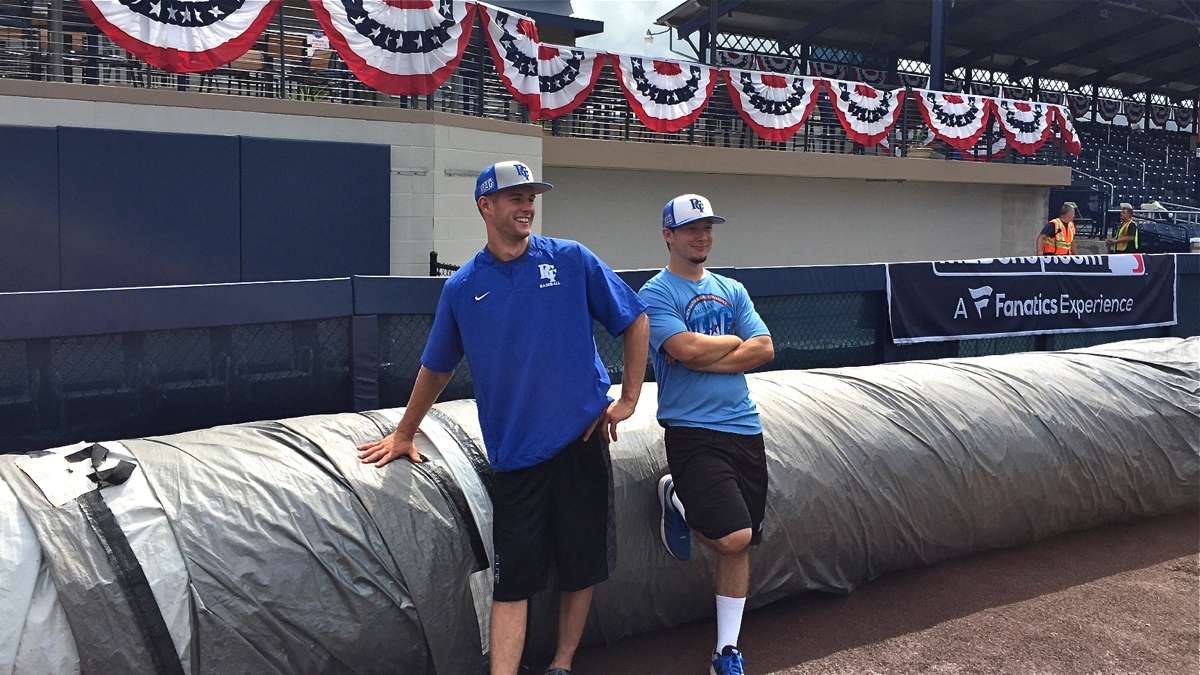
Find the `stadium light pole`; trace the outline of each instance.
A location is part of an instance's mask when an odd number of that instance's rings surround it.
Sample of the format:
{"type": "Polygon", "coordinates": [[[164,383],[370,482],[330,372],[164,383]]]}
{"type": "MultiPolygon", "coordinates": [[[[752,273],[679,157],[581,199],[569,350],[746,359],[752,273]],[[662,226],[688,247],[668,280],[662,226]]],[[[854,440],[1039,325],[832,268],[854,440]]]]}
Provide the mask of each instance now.
{"type": "Polygon", "coordinates": [[[935,90],[944,90],[945,65],[944,52],[946,41],[946,21],[945,0],[931,0],[930,68],[930,77],[929,88],[935,90]]]}

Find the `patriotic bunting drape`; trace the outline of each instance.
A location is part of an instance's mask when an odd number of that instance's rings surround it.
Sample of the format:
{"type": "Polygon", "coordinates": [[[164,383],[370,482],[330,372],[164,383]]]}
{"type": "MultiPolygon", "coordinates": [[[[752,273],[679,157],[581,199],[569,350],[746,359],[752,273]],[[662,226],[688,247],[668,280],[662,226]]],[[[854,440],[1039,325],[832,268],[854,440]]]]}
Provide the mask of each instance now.
{"type": "Polygon", "coordinates": [[[1054,115],[1054,122],[1058,129],[1061,136],[1061,143],[1064,149],[1071,154],[1077,156],[1081,153],[1081,143],[1078,136],[1071,119],[1072,115],[1068,108],[1063,106],[1052,106],[1051,109],[1054,115]]]}
{"type": "Polygon", "coordinates": [[[1047,104],[1033,101],[1014,101],[1006,99],[995,100],[997,119],[1009,142],[1010,147],[1022,154],[1034,154],[1042,147],[1051,134],[1052,113],[1047,104]]]}
{"type": "Polygon", "coordinates": [[[539,115],[540,119],[554,119],[569,114],[590,95],[595,86],[606,59],[604,55],[591,50],[575,47],[542,44],[539,48],[538,61],[541,99],[539,115]]]}
{"type": "Polygon", "coordinates": [[[738,52],[730,50],[721,50],[717,52],[718,62],[718,66],[745,69],[754,69],[756,62],[755,55],[748,53],[738,52]]]}
{"type": "Polygon", "coordinates": [[[591,93],[602,69],[603,59],[594,50],[540,43],[535,23],[527,17],[487,5],[481,5],[479,10],[486,28],[485,34],[488,46],[502,83],[514,98],[527,107],[532,120],[556,118],[570,113],[591,93]]]}
{"type": "Polygon", "coordinates": [[[634,113],[646,127],[656,132],[671,133],[684,129],[698,118],[709,101],[717,78],[715,70],[707,65],[635,56],[619,55],[611,59],[623,92],[634,113]]]}
{"type": "Polygon", "coordinates": [[[1025,89],[1021,87],[1008,87],[1006,86],[1001,88],[1001,97],[1016,100],[1027,100],[1028,95],[1025,89]]]}
{"type": "Polygon", "coordinates": [[[1116,100],[1108,99],[1099,99],[1098,104],[1098,113],[1103,120],[1112,122],[1121,111],[1121,102],[1116,100]]]}
{"type": "Polygon", "coordinates": [[[847,136],[855,142],[868,147],[874,146],[887,135],[898,120],[904,96],[904,89],[887,90],[877,89],[865,84],[836,80],[826,81],[826,88],[834,105],[835,112],[847,136]]]}
{"type": "Polygon", "coordinates": [[[974,94],[991,97],[999,96],[1000,88],[998,85],[979,83],[974,83],[972,86],[972,91],[974,94]]]}
{"type": "Polygon", "coordinates": [[[762,70],[778,73],[795,73],[799,72],[798,63],[794,58],[783,56],[759,55],[759,64],[762,70]]]}
{"type": "Polygon", "coordinates": [[[249,50],[257,40],[279,8],[281,0],[80,0],[81,6],[96,26],[118,45],[154,67],[176,73],[203,72],[219,67],[235,60],[249,50]]]}
{"type": "Polygon", "coordinates": [[[1194,110],[1180,106],[1174,108],[1174,119],[1177,125],[1181,130],[1191,126],[1194,120],[1194,110]]]}
{"type": "Polygon", "coordinates": [[[991,146],[987,150],[976,155],[974,152],[966,152],[962,153],[962,158],[974,161],[993,161],[1001,159],[1007,154],[1008,144],[1006,136],[1002,133],[996,134],[991,146]]]}
{"type": "Polygon", "coordinates": [[[814,78],[739,70],[723,70],[722,74],[725,79],[730,96],[740,116],[763,139],[774,142],[784,142],[790,139],[805,122],[817,100],[817,96],[822,86],[820,80],[814,78]]]}
{"type": "Polygon", "coordinates": [[[856,75],[856,79],[861,82],[874,86],[878,86],[882,85],[886,82],[887,72],[883,70],[855,67],[854,71],[856,75]]]}
{"type": "Polygon", "coordinates": [[[992,107],[990,100],[982,96],[939,92],[923,89],[913,89],[913,94],[918,103],[918,107],[926,123],[936,137],[958,150],[965,152],[973,147],[986,130],[992,107]]]}
{"type": "Polygon", "coordinates": [[[1170,111],[1169,107],[1160,105],[1150,105],[1150,115],[1151,119],[1156,126],[1161,128],[1165,127],[1166,123],[1170,118],[1170,111]]]}
{"type": "Polygon", "coordinates": [[[1076,119],[1082,118],[1090,112],[1091,102],[1090,97],[1080,94],[1067,94],[1068,105],[1071,115],[1076,119]]]}
{"type": "Polygon", "coordinates": [[[839,64],[824,62],[810,61],[809,66],[810,74],[816,76],[829,79],[841,79],[845,77],[845,66],[839,64]]]}
{"type": "Polygon", "coordinates": [[[532,119],[538,119],[541,103],[539,71],[539,40],[534,22],[525,16],[481,4],[479,8],[487,44],[499,76],[504,86],[516,100],[527,107],[532,119]]]}
{"type": "Polygon", "coordinates": [[[1143,119],[1145,111],[1145,106],[1140,103],[1130,101],[1126,101],[1123,106],[1123,110],[1130,126],[1136,125],[1143,119]]]}
{"type": "Polygon", "coordinates": [[[436,90],[453,72],[461,60],[470,37],[476,5],[458,0],[309,0],[314,12],[335,49],[359,80],[382,92],[400,95],[427,95],[436,90]]]}
{"type": "MultiPolygon", "coordinates": [[[[592,93],[605,62],[611,65],[633,114],[651,131],[674,134],[695,122],[710,102],[717,79],[723,76],[730,99],[741,118],[760,137],[771,142],[787,142],[805,123],[821,94],[827,96],[847,137],[864,147],[884,143],[901,115],[906,90],[879,88],[887,80],[887,71],[815,61],[809,63],[811,76],[799,76],[797,59],[724,50],[718,51],[719,68],[697,63],[628,55],[611,55],[586,49],[541,43],[533,19],[488,4],[458,0],[309,0],[315,15],[337,52],[360,81],[384,93],[427,96],[443,84],[460,64],[478,13],[486,44],[504,87],[537,121],[570,114],[592,93]],[[838,79],[851,71],[860,81],[838,79]]],[[[177,72],[203,72],[239,58],[257,41],[279,8],[282,0],[79,0],[93,21],[118,44],[157,68],[177,72]]],[[[1039,103],[1012,99],[1028,97],[1023,88],[946,80],[946,91],[925,90],[926,76],[898,72],[899,81],[908,86],[933,137],[972,157],[993,116],[1002,131],[985,154],[988,160],[1012,151],[1034,154],[1058,128],[1064,148],[1077,155],[1081,146],[1072,120],[1089,112],[1091,98],[1077,94],[1043,93],[1039,103]]],[[[1159,128],[1173,118],[1181,128],[1194,126],[1191,108],[1151,105],[1149,115],[1159,128]]],[[[1142,121],[1146,105],[1126,100],[1123,110],[1131,125],[1142,121]]],[[[1099,115],[1109,122],[1122,110],[1121,101],[1099,100],[1099,115]]]]}

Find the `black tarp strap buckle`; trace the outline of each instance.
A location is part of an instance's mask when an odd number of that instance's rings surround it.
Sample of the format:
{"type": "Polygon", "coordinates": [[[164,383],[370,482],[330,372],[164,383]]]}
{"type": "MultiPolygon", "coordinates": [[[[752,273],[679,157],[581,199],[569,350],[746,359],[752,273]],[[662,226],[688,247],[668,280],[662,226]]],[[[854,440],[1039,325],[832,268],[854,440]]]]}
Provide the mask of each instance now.
{"type": "Polygon", "coordinates": [[[132,474],[136,467],[135,463],[125,460],[119,460],[116,466],[101,471],[100,467],[108,457],[109,449],[99,444],[92,445],[64,457],[68,463],[75,463],[90,459],[93,470],[88,476],[100,488],[109,487],[125,483],[132,474]]]}

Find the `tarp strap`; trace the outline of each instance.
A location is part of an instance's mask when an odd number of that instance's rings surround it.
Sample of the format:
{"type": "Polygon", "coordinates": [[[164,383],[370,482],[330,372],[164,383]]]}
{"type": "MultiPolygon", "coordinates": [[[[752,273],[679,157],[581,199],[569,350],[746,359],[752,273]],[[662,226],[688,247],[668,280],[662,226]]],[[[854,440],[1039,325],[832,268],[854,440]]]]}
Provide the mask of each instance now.
{"type": "MultiPolygon", "coordinates": [[[[84,494],[77,499],[80,509],[106,554],[117,576],[118,583],[131,609],[143,641],[148,651],[156,674],[183,675],[184,671],[168,629],[147,579],[124,533],[100,493],[98,489],[84,494]]],[[[100,487],[118,477],[116,473],[121,467],[106,472],[108,477],[96,477],[100,487]]],[[[113,484],[123,483],[129,476],[131,470],[113,484]]],[[[80,453],[103,446],[94,445],[80,453]]],[[[122,462],[132,467],[134,463],[122,462]]],[[[94,464],[96,454],[92,454],[94,464]]]]}
{"type": "Polygon", "coordinates": [[[123,459],[118,461],[117,465],[111,468],[102,470],[100,468],[108,456],[109,451],[107,447],[99,444],[94,444],[66,456],[65,460],[69,463],[74,463],[90,459],[93,472],[87,477],[97,484],[98,489],[122,484],[127,481],[136,467],[135,463],[123,459]]]}
{"type": "Polygon", "coordinates": [[[415,471],[420,473],[430,480],[433,484],[454,507],[461,523],[466,526],[476,563],[473,572],[487,569],[491,566],[477,524],[464,494],[461,488],[446,469],[439,464],[426,460],[421,463],[412,465],[415,471]]]}
{"type": "Polygon", "coordinates": [[[456,441],[475,470],[483,484],[490,494],[492,485],[492,470],[486,455],[463,428],[446,413],[436,408],[431,408],[427,414],[440,424],[456,441]]]}

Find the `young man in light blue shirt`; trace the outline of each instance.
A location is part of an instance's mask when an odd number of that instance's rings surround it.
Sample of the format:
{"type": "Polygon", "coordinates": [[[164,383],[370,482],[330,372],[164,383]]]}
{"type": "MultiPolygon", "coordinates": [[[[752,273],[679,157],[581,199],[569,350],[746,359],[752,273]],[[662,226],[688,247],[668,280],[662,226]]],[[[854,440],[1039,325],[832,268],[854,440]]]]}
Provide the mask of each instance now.
{"type": "Polygon", "coordinates": [[[767,473],[762,431],[756,406],[750,398],[744,372],[770,362],[775,356],[771,337],[742,283],[704,270],[714,240],[713,226],[726,220],[716,215],[706,197],[686,193],[667,202],[662,214],[662,233],[670,254],[668,266],[645,283],[639,294],[646,304],[650,323],[650,346],[658,387],[658,420],[664,428],[669,473],[660,479],[658,492],[662,513],[659,532],[670,555],[684,561],[691,558],[691,529],[718,555],[716,577],[717,639],[710,672],[716,675],[741,675],[745,663],[737,644],[749,581],[749,546],[759,542],[766,503],[767,473]]]}
{"type": "Polygon", "coordinates": [[[422,461],[413,443],[419,424],[449,380],[456,365],[465,354],[473,376],[479,419],[493,473],[490,495],[493,507],[494,588],[490,653],[492,675],[516,675],[524,647],[527,600],[544,585],[552,559],[557,566],[560,601],[557,650],[547,674],[567,675],[586,622],[593,586],[607,578],[612,542],[609,518],[611,479],[607,442],[616,439],[617,424],[633,414],[644,377],[648,337],[643,301],[606,265],[578,242],[532,235],[535,198],[552,187],[534,180],[528,166],[511,160],[487,167],[477,178],[475,202],[487,228],[487,245],[448,279],[442,291],[415,385],[401,422],[391,436],[359,447],[361,461],[383,466],[400,457],[422,461]],[[624,369],[621,398],[614,402],[608,398],[609,378],[594,343],[593,320],[599,321],[612,335],[623,335],[624,369]]]}

